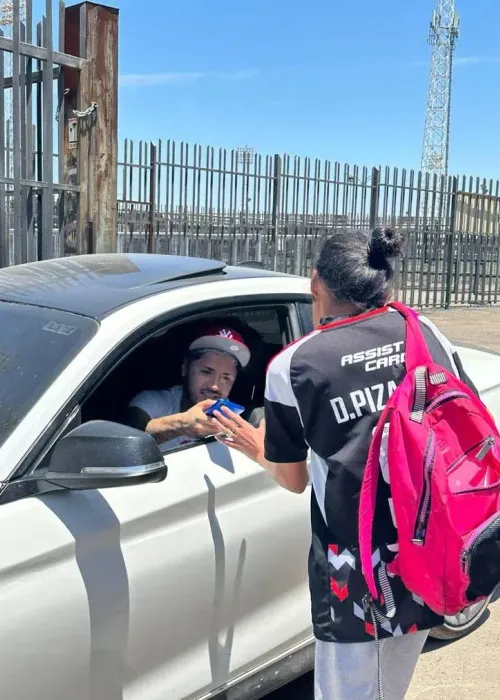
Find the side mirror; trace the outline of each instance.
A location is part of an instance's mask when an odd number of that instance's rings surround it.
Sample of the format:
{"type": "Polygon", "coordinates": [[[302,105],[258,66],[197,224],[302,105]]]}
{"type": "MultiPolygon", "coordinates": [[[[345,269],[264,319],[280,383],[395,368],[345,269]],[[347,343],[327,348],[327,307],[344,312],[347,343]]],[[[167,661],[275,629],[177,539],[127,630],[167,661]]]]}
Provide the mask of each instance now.
{"type": "Polygon", "coordinates": [[[88,490],[141,484],[162,481],[167,477],[167,468],[160,450],[154,438],[147,433],[116,423],[98,420],[86,423],[77,427],[62,438],[53,449],[45,479],[49,483],[68,489],[88,490]]]}

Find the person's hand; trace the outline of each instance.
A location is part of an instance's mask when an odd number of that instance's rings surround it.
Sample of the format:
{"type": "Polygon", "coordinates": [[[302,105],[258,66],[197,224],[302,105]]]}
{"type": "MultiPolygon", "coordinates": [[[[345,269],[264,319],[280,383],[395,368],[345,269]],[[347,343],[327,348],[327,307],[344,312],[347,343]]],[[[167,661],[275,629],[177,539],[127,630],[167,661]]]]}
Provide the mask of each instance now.
{"type": "Polygon", "coordinates": [[[216,435],[216,439],[220,442],[239,451],[251,459],[257,462],[263,458],[264,452],[265,420],[261,421],[257,429],[238,415],[234,413],[224,406],[221,411],[215,411],[214,416],[214,422],[215,426],[221,434],[216,435]]]}
{"type": "Polygon", "coordinates": [[[215,400],[207,399],[196,404],[182,414],[183,420],[183,434],[188,438],[198,439],[214,435],[219,430],[213,418],[206,415],[204,411],[215,403],[215,400]]]}

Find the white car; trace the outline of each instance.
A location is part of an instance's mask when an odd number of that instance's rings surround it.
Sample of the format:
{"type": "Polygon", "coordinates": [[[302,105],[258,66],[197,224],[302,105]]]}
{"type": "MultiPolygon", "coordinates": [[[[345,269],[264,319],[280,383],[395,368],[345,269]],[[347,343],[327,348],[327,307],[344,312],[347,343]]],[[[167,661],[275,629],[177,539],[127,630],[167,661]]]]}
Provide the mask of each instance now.
{"type": "MultiPolygon", "coordinates": [[[[205,316],[236,316],[251,325],[258,340],[251,367],[235,390],[235,399],[249,408],[262,405],[266,363],[281,347],[311,329],[309,280],[243,266],[229,267],[218,261],[154,255],[98,255],[59,259],[0,270],[0,669],[2,700],[148,700],[224,698],[257,698],[311,668],[313,653],[306,563],[309,545],[309,492],[299,496],[279,488],[257,464],[211,439],[163,454],[151,437],[120,423],[129,401],[140,389],[171,385],[179,370],[181,338],[187,323],[205,316]]],[[[493,354],[464,348],[462,361],[494,413],[500,414],[500,358],[493,354]]],[[[457,636],[478,622],[484,605],[462,620],[450,620],[436,634],[457,636]]]]}

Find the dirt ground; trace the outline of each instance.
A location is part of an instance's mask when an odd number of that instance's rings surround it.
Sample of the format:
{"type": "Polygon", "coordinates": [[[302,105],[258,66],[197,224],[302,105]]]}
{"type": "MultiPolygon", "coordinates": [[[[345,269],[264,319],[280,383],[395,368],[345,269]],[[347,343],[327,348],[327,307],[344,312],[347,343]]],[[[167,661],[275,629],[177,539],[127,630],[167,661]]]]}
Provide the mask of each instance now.
{"type": "Polygon", "coordinates": [[[429,311],[423,311],[452,342],[468,344],[500,352],[500,308],[496,307],[478,308],[470,307],[445,310],[429,311]]]}

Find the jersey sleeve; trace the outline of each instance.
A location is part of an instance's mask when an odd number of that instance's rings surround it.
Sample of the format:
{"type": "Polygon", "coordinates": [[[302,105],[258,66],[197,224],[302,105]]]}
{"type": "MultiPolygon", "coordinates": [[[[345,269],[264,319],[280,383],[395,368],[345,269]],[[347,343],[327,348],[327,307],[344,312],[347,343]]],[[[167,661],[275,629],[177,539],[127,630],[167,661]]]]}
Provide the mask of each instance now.
{"type": "Polygon", "coordinates": [[[264,410],[265,408],[265,458],[269,461],[275,463],[294,463],[306,460],[308,451],[308,446],[305,440],[303,427],[290,379],[290,365],[291,355],[290,351],[284,351],[271,362],[267,371],[264,410]]]}

